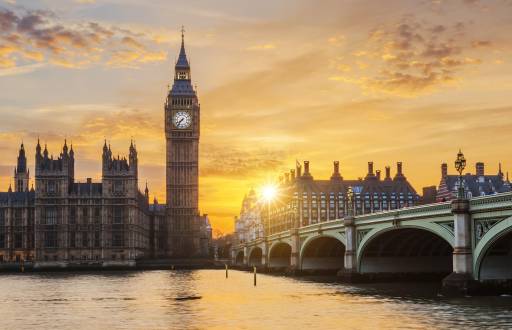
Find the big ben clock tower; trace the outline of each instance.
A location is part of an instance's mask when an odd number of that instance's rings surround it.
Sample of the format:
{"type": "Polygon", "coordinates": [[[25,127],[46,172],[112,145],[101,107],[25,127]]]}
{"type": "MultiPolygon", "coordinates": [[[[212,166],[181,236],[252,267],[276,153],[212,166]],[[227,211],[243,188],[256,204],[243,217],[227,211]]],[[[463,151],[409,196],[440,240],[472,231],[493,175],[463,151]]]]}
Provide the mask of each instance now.
{"type": "Polygon", "coordinates": [[[185,50],[183,28],[182,31],[182,41],[179,56],[175,66],[174,82],[168,93],[165,105],[166,160],[166,214],[168,225],[168,238],[166,254],[170,257],[192,257],[200,254],[199,213],[198,206],[198,169],[200,126],[200,105],[195,91],[192,85],[190,67],[185,50]]]}

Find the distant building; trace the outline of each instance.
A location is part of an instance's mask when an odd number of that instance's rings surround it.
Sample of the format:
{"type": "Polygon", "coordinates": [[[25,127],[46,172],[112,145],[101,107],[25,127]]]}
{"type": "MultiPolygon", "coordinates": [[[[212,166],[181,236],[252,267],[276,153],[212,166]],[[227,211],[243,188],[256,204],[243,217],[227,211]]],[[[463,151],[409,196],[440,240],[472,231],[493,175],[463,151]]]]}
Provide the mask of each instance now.
{"type": "Polygon", "coordinates": [[[255,192],[252,188],[247,196],[244,197],[239,217],[235,217],[235,239],[237,243],[242,243],[264,237],[264,229],[261,217],[261,205],[258,204],[258,200],[255,192]]]}
{"type": "Polygon", "coordinates": [[[296,168],[283,176],[280,181],[276,200],[268,203],[257,200],[254,190],[244,199],[240,216],[235,218],[235,233],[238,244],[271,234],[320,222],[342,218],[345,216],[348,205],[347,191],[350,186],[354,193],[352,204],[355,214],[364,214],[413,206],[419,203],[420,197],[405,177],[402,170],[402,163],[398,161],[395,176],[391,177],[390,167],[385,167],[385,176],[381,178],[381,170],[374,171],[373,162],[369,162],[366,177],[355,180],[345,180],[340,172],[339,162],[335,161],[333,165],[333,172],[329,180],[315,180],[310,172],[309,161],[304,161],[304,174],[301,165],[297,164],[296,168]]]}
{"type": "MultiPolygon", "coordinates": [[[[483,162],[477,162],[475,165],[476,173],[474,174],[467,173],[463,175],[462,182],[467,198],[496,194],[499,193],[512,191],[511,185],[507,174],[505,179],[500,163],[498,173],[494,175],[485,175],[485,166],[483,162]]],[[[448,174],[448,167],[446,163],[441,164],[441,178],[436,197],[437,201],[448,201],[457,198],[457,194],[459,186],[459,174],[451,175],[448,174]]]]}
{"type": "Polygon", "coordinates": [[[435,203],[437,200],[437,187],[435,186],[430,186],[426,187],[423,187],[423,193],[421,197],[420,198],[420,203],[423,204],[428,204],[435,203]]]}
{"type": "Polygon", "coordinates": [[[348,204],[347,191],[350,186],[354,192],[352,204],[355,215],[364,214],[418,205],[419,196],[403,174],[402,163],[398,161],[395,175],[391,178],[391,171],[389,166],[385,167],[385,175],[382,179],[380,170],[374,171],[374,162],[369,162],[366,177],[355,180],[345,180],[341,174],[338,161],[333,162],[333,172],[329,180],[315,180],[310,171],[309,161],[304,161],[304,174],[301,167],[298,163],[295,170],[285,174],[280,186],[281,195],[278,201],[271,203],[269,212],[262,212],[265,226],[265,232],[269,234],[320,222],[342,218],[346,215],[348,204]]]}

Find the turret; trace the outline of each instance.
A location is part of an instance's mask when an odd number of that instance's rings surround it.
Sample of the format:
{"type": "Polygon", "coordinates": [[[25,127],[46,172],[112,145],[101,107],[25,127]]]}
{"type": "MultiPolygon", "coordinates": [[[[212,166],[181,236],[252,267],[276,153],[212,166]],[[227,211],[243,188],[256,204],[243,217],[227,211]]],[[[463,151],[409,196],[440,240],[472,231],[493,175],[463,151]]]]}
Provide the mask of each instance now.
{"type": "Polygon", "coordinates": [[[45,145],[43,153],[43,156],[46,160],[48,157],[48,152],[47,145],[45,142],[45,145]]]}
{"type": "Polygon", "coordinates": [[[72,150],[68,152],[67,142],[65,141],[60,155],[54,160],[53,156],[48,157],[49,152],[46,143],[43,153],[43,157],[40,157],[40,147],[36,147],[36,162],[35,171],[36,187],[44,187],[51,187],[47,192],[53,195],[58,194],[62,195],[68,193],[70,190],[74,181],[74,153],[72,150]]]}
{"type": "Polygon", "coordinates": [[[68,150],[67,141],[65,138],[63,149],[63,155],[67,156],[68,154],[68,150]]]}
{"type": "Polygon", "coordinates": [[[136,148],[132,139],[129,149],[129,162],[130,168],[134,173],[137,177],[138,171],[138,158],[136,148]]]}
{"type": "Polygon", "coordinates": [[[19,153],[17,160],[17,165],[14,171],[14,177],[15,191],[18,192],[24,191],[28,191],[29,181],[29,171],[27,167],[27,161],[25,153],[24,144],[22,143],[20,148],[19,153]]]}
{"type": "MultiPolygon", "coordinates": [[[[102,190],[104,194],[127,195],[134,197],[138,192],[138,187],[137,182],[138,178],[137,167],[137,155],[135,147],[132,142],[129,148],[129,154],[128,158],[118,156],[113,158],[111,147],[104,142],[102,157],[102,180],[103,188],[102,190]]],[[[146,199],[149,203],[149,198],[147,195],[146,199]]]]}
{"type": "Polygon", "coordinates": [[[36,156],[41,155],[41,150],[40,141],[38,137],[36,148],[36,156]]]}

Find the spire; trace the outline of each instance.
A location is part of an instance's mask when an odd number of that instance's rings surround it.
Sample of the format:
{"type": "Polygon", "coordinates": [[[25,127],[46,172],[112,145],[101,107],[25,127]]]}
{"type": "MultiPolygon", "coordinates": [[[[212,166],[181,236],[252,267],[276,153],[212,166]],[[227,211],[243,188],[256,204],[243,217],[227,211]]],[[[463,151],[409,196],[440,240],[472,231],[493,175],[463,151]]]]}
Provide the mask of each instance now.
{"type": "Polygon", "coordinates": [[[12,192],[12,187],[10,182],[8,190],[9,193],[12,192]]]}
{"type": "Polygon", "coordinates": [[[47,144],[45,142],[45,145],[43,153],[46,159],[48,156],[47,144]]]}
{"type": "Polygon", "coordinates": [[[38,136],[38,138],[36,148],[36,154],[40,154],[41,152],[40,140],[38,136]]]}
{"type": "Polygon", "coordinates": [[[71,140],[70,148],[70,152],[69,153],[72,158],[74,155],[74,153],[72,141],[71,140]]]}
{"type": "Polygon", "coordinates": [[[24,145],[22,141],[21,146],[19,152],[19,154],[17,160],[17,165],[16,172],[19,173],[25,173],[27,168],[26,163],[27,165],[27,162],[25,154],[24,145]]]}
{"type": "Polygon", "coordinates": [[[135,145],[134,147],[133,139],[131,139],[130,148],[129,146],[130,155],[131,155],[135,154],[136,150],[135,145]]]}
{"type": "Polygon", "coordinates": [[[181,35],[182,39],[181,43],[181,47],[177,62],[176,63],[176,69],[188,69],[190,68],[188,60],[186,54],[184,43],[184,33],[185,31],[183,26],[182,25],[181,31],[181,35]]]}
{"type": "Polygon", "coordinates": [[[67,154],[68,150],[67,141],[67,139],[65,139],[63,147],[63,153],[66,154],[67,154]]]}

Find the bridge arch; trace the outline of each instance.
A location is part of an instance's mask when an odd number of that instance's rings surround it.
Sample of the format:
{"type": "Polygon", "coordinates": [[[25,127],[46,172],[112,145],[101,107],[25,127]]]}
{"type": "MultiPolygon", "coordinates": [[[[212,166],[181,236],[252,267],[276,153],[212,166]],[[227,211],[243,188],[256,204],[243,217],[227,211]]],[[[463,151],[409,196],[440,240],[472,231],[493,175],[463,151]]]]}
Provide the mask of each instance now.
{"type": "Polygon", "coordinates": [[[285,268],[289,267],[291,263],[291,259],[292,249],[291,245],[286,242],[277,242],[272,245],[269,251],[269,255],[268,264],[269,268],[279,269],[281,268],[285,268]]]}
{"type": "Polygon", "coordinates": [[[235,260],[235,265],[243,265],[244,263],[244,253],[243,251],[239,251],[236,255],[235,260]]]}
{"type": "Polygon", "coordinates": [[[345,245],[340,238],[330,235],[318,235],[308,238],[302,245],[300,256],[300,269],[306,271],[315,271],[334,272],[344,268],[344,263],[345,245]]]}
{"type": "Polygon", "coordinates": [[[435,223],[426,225],[406,225],[398,227],[390,225],[383,225],[368,232],[358,246],[358,268],[360,273],[386,273],[433,274],[445,275],[451,273],[453,268],[452,263],[453,239],[450,235],[442,234],[435,223]]]}
{"type": "Polygon", "coordinates": [[[255,246],[257,247],[253,247],[249,253],[248,261],[248,265],[251,266],[260,266],[264,263],[262,263],[263,251],[261,247],[255,246]]]}
{"type": "Polygon", "coordinates": [[[503,279],[512,279],[512,216],[499,222],[492,227],[485,233],[477,244],[474,251],[474,271],[475,277],[480,280],[503,279]]]}

